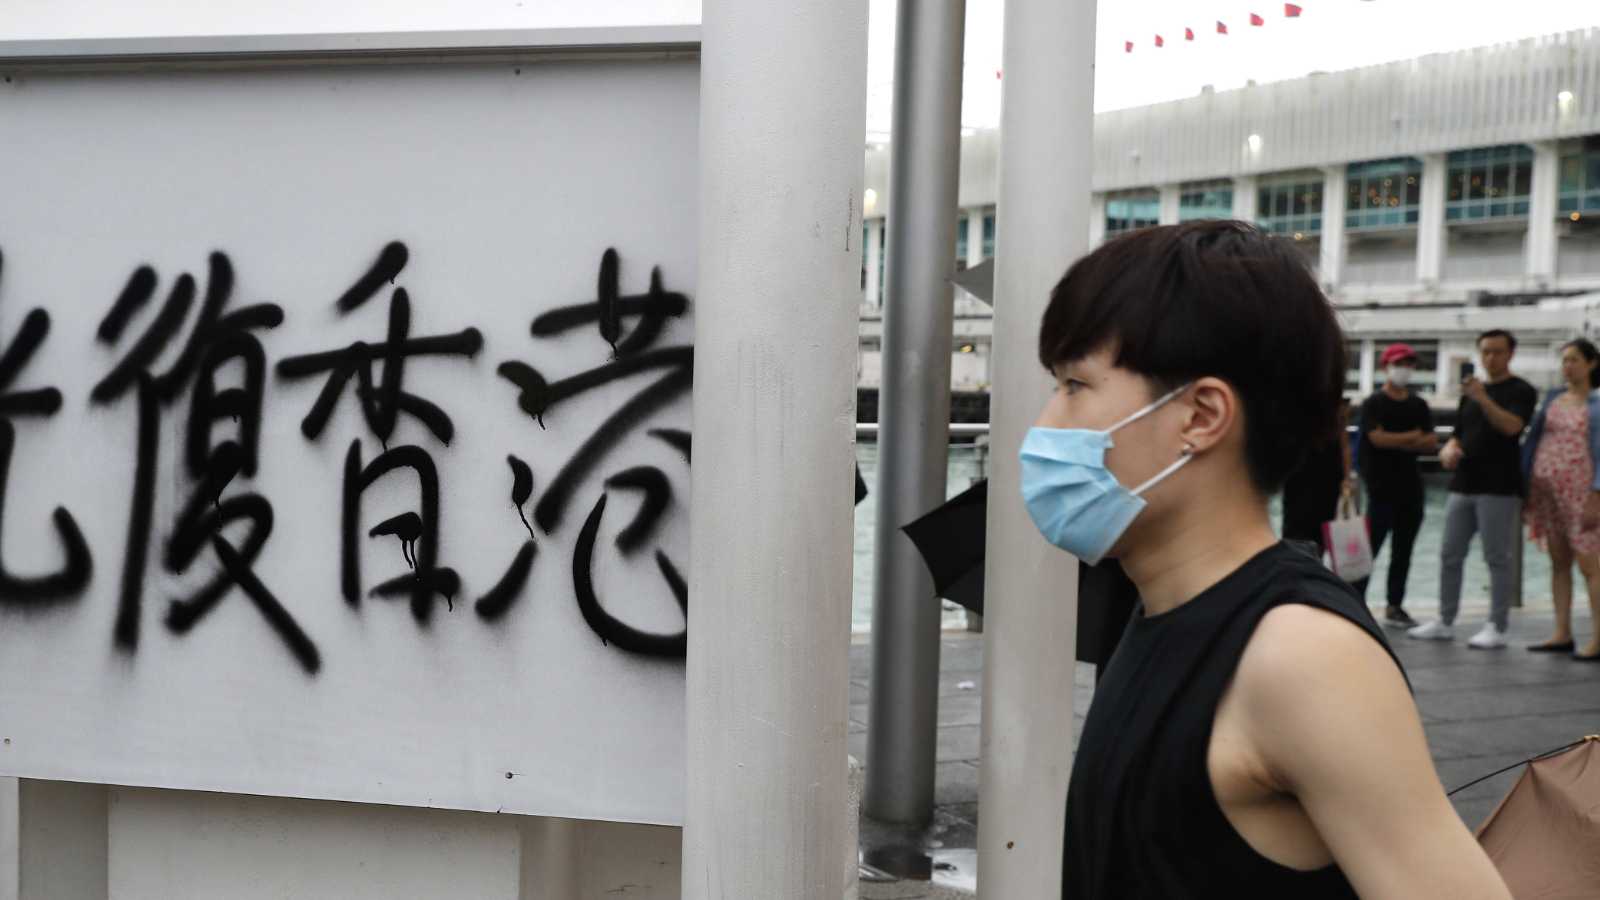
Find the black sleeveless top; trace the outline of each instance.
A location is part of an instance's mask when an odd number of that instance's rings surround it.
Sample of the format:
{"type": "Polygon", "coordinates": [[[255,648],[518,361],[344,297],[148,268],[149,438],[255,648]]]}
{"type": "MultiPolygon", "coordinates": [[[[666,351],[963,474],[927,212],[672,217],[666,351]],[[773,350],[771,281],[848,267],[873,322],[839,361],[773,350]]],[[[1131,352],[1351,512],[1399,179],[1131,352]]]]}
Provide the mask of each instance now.
{"type": "Polygon", "coordinates": [[[1311,900],[1357,896],[1337,864],[1310,872],[1291,869],[1257,854],[1226,820],[1213,791],[1206,762],[1215,714],[1249,639],[1264,614],[1285,602],[1312,605],[1347,618],[1389,649],[1380,628],[1353,590],[1306,554],[1281,543],[1267,549],[1191,601],[1167,613],[1147,618],[1137,611],[1099,681],[1083,729],[1071,777],[1067,803],[1062,897],[1072,900],[1277,897],[1311,900]]]}

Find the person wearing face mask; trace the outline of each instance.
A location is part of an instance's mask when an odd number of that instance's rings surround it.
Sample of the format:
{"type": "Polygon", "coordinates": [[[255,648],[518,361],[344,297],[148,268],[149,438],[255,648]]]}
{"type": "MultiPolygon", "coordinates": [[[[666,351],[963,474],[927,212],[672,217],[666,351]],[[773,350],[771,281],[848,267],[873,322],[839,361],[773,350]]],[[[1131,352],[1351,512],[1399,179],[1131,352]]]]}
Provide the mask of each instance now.
{"type": "Polygon", "coordinates": [[[1503,881],[1443,794],[1403,672],[1374,617],[1351,588],[1309,556],[1277,539],[1267,503],[1309,450],[1335,435],[1345,367],[1344,341],[1333,311],[1295,249],[1242,222],[1210,220],[1142,229],[1113,239],[1073,265],[1052,292],[1039,335],[1039,357],[1057,387],[1020,449],[1022,500],[1044,539],[1083,561],[1116,560],[1138,589],[1139,605],[1098,681],[1076,751],[1066,805],[1063,898],[1394,897],[1508,898],[1503,881]]]}
{"type": "MultiPolygon", "coordinates": [[[[1418,362],[1414,349],[1406,343],[1393,343],[1384,350],[1379,361],[1385,371],[1385,384],[1362,404],[1360,415],[1361,448],[1358,455],[1368,503],[1367,510],[1372,551],[1375,557],[1389,535],[1393,535],[1387,579],[1387,603],[1383,622],[1394,627],[1411,628],[1419,624],[1403,609],[1413,548],[1424,519],[1424,488],[1417,461],[1418,455],[1438,450],[1430,408],[1409,386],[1418,362]]],[[[1356,590],[1365,598],[1369,579],[1364,578],[1355,583],[1356,590]]]]}

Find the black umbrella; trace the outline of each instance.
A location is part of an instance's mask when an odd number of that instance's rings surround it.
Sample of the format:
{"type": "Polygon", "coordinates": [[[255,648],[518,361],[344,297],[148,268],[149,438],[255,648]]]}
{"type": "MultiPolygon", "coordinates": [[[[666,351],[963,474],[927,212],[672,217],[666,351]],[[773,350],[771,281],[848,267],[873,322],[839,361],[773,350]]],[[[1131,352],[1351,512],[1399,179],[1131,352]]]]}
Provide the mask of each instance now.
{"type": "Polygon", "coordinates": [[[917,547],[930,571],[939,596],[957,603],[980,616],[984,610],[984,568],[987,501],[987,479],[983,479],[936,509],[901,529],[917,547]]]}
{"type": "MultiPolygon", "coordinates": [[[[957,603],[978,615],[984,614],[984,567],[987,503],[987,482],[986,478],[902,529],[917,547],[932,575],[938,596],[957,603]]],[[[1138,600],[1136,588],[1115,561],[1106,561],[1096,566],[1080,565],[1076,659],[1101,666],[1110,658],[1138,600]]]]}

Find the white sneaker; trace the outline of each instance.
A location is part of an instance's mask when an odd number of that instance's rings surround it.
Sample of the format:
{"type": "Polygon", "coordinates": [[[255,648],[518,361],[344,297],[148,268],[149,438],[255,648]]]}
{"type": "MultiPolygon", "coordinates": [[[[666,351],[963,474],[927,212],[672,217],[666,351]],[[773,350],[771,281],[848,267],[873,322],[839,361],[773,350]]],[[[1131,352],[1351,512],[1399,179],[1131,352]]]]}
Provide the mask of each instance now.
{"type": "Polygon", "coordinates": [[[1446,641],[1453,640],[1454,636],[1453,627],[1438,620],[1434,620],[1410,629],[1406,632],[1410,638],[1422,640],[1441,640],[1446,641]]]}
{"type": "Polygon", "coordinates": [[[1506,633],[1498,629],[1492,622],[1485,624],[1481,630],[1468,641],[1468,646],[1474,649],[1496,649],[1505,647],[1507,643],[1506,633]]]}

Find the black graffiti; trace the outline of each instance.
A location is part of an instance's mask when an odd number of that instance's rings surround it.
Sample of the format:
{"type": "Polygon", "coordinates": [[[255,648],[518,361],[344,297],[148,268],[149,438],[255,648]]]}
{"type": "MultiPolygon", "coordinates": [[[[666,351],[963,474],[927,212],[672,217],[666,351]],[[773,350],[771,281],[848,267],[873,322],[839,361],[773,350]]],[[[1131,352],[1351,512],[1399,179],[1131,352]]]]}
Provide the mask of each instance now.
{"type": "Polygon", "coordinates": [[[532,528],[523,511],[523,507],[531,496],[533,488],[533,479],[530,467],[514,455],[508,455],[507,459],[513,473],[513,486],[511,498],[513,507],[517,509],[518,515],[528,533],[531,541],[535,537],[532,528]]]}
{"type": "Polygon", "coordinates": [[[508,455],[507,459],[513,475],[511,502],[530,538],[522,544],[507,570],[491,589],[476,602],[475,610],[482,619],[492,622],[502,617],[519,599],[538,549],[533,530],[523,512],[523,507],[531,496],[533,489],[533,476],[529,466],[514,455],[508,455]]]}
{"type": "MultiPolygon", "coordinates": [[[[232,496],[224,496],[239,477],[252,478],[258,469],[266,355],[255,330],[275,328],[283,322],[283,310],[275,304],[257,304],[226,312],[234,290],[234,269],[225,253],[211,253],[205,295],[180,352],[167,371],[155,375],[149,368],[173,343],[192,309],[197,285],[187,272],[177,279],[152,323],[90,393],[93,403],[108,404],[135,390],[138,416],[135,475],[117,616],[113,630],[114,645],[132,653],[139,641],[144,580],[153,521],[160,442],[160,412],[192,388],[182,450],[184,466],[194,483],[161,554],[164,568],[175,576],[188,572],[207,547],[217,554],[218,571],[187,597],[171,600],[164,621],[173,634],[188,634],[235,586],[247,597],[307,674],[320,670],[320,656],[313,642],[252,569],[273,529],[274,511],[269,500],[245,488],[232,496]],[[219,387],[219,378],[231,362],[238,362],[244,373],[242,386],[219,387]],[[236,437],[215,441],[215,428],[225,420],[237,425],[236,437]],[[225,533],[236,525],[244,528],[243,546],[235,547],[225,533]]],[[[138,311],[146,305],[158,286],[155,271],[146,265],[135,271],[103,320],[96,335],[104,344],[115,345],[138,311]]]]}
{"type": "MultiPolygon", "coordinates": [[[[693,348],[688,346],[652,347],[663,333],[667,319],[683,315],[689,303],[685,295],[665,290],[659,268],[652,268],[648,292],[639,296],[619,293],[620,261],[615,249],[602,254],[595,302],[556,309],[536,317],[530,329],[535,339],[552,337],[593,324],[613,351],[613,358],[601,366],[552,382],[531,365],[515,359],[501,363],[496,372],[518,388],[518,406],[544,429],[547,415],[560,404],[602,385],[647,372],[664,372],[608,416],[563,465],[535,504],[534,523],[547,535],[558,529],[577,491],[629,435],[692,388],[693,348]],[[624,318],[639,319],[624,338],[624,318]]],[[[686,650],[686,633],[659,635],[636,630],[607,613],[596,597],[592,577],[594,550],[607,495],[603,492],[581,530],[575,551],[573,577],[579,608],[588,626],[607,644],[626,651],[655,656],[682,657],[686,650]]],[[[617,537],[617,551],[626,556],[638,551],[654,535],[673,497],[667,475],[653,467],[632,467],[611,476],[605,483],[606,489],[630,489],[644,493],[639,513],[617,537]]],[[[673,562],[658,549],[656,563],[681,608],[686,609],[687,587],[673,562]]],[[[687,431],[654,428],[647,433],[681,452],[688,462],[691,442],[687,431]]],[[[516,572],[524,554],[520,554],[507,577],[516,572]]],[[[497,584],[496,601],[507,599],[497,584]]]]}
{"type": "Polygon", "coordinates": [[[538,549],[534,541],[530,540],[522,544],[507,571],[491,590],[476,602],[475,611],[482,619],[492,622],[504,616],[518,599],[529,575],[538,549]]]}
{"type": "Polygon", "coordinates": [[[373,597],[408,597],[413,615],[419,625],[430,622],[436,594],[445,597],[448,609],[453,609],[453,597],[460,591],[461,579],[453,569],[438,566],[439,481],[432,457],[420,447],[409,445],[389,449],[363,467],[360,439],[353,441],[346,456],[343,491],[341,574],[343,597],[353,608],[360,603],[362,585],[359,538],[363,493],[382,477],[398,469],[411,469],[417,475],[420,511],[392,518],[368,534],[375,537],[393,534],[409,547],[406,560],[412,571],[381,583],[370,592],[373,597]]]}
{"type": "Polygon", "coordinates": [[[135,479],[126,540],[117,614],[113,630],[113,639],[116,646],[130,652],[136,649],[140,637],[143,585],[154,509],[156,468],[159,449],[159,406],[151,376],[144,374],[137,379],[137,430],[135,479]]]}
{"type": "Polygon", "coordinates": [[[341,313],[347,313],[362,306],[381,289],[385,282],[392,283],[409,260],[409,251],[403,243],[392,241],[383,248],[378,258],[367,272],[338,299],[336,305],[341,313]]]}
{"type": "MultiPolygon", "coordinates": [[[[582,528],[574,553],[573,576],[579,610],[589,627],[607,644],[622,650],[648,656],[679,658],[686,656],[687,644],[687,627],[675,634],[659,634],[641,631],[622,622],[606,612],[596,596],[592,575],[593,557],[599,529],[607,498],[602,494],[582,528]]],[[[654,554],[658,566],[687,622],[687,585],[669,558],[659,550],[654,554]]],[[[630,528],[640,524],[638,517],[630,528]]]]}
{"type": "MultiPolygon", "coordinates": [[[[281,378],[297,379],[326,374],[324,386],[301,424],[302,433],[311,440],[318,439],[352,376],[358,381],[356,392],[366,423],[381,444],[387,446],[401,411],[415,418],[447,446],[454,436],[454,423],[441,407],[403,388],[407,359],[425,356],[448,356],[475,357],[483,345],[481,333],[471,326],[455,334],[410,338],[411,306],[407,290],[398,287],[391,293],[386,341],[376,343],[354,342],[344,349],[289,357],[279,361],[275,370],[281,378]],[[373,362],[383,363],[381,380],[374,382],[373,362]]],[[[372,268],[335,303],[342,315],[358,308],[402,270],[410,255],[403,244],[391,241],[372,268]]]]}
{"type": "Polygon", "coordinates": [[[273,528],[274,514],[271,504],[259,494],[244,494],[221,499],[224,489],[242,470],[245,455],[236,443],[228,442],[217,447],[202,480],[179,517],[177,528],[167,545],[165,563],[170,572],[186,571],[206,545],[217,552],[222,570],[188,599],[171,602],[165,621],[175,634],[185,634],[210,613],[233,586],[241,589],[307,673],[315,674],[320,668],[320,656],[314,644],[252,569],[273,528]],[[224,535],[224,528],[238,521],[249,525],[242,550],[233,546],[224,535]]]}
{"type": "MultiPolygon", "coordinates": [[[[51,417],[59,410],[62,402],[60,391],[53,387],[14,391],[13,384],[43,344],[50,330],[50,317],[43,308],[34,308],[27,313],[17,333],[0,356],[0,527],[4,522],[5,502],[16,435],[10,418],[22,416],[51,417]]],[[[65,558],[59,570],[42,576],[24,577],[12,574],[0,554],[0,606],[39,606],[76,598],[88,584],[92,573],[92,558],[83,536],[71,514],[60,505],[52,512],[52,521],[65,558]]]]}
{"type": "Polygon", "coordinates": [[[597,286],[597,300],[593,303],[559,308],[540,315],[531,324],[531,333],[536,338],[550,337],[592,323],[598,323],[600,335],[612,348],[617,357],[626,357],[647,347],[658,338],[668,318],[681,316],[687,308],[688,298],[683,294],[663,290],[659,267],[652,268],[648,293],[641,295],[619,295],[620,261],[616,249],[608,248],[602,256],[597,286]],[[622,317],[640,315],[640,321],[628,338],[619,344],[622,317]]]}

